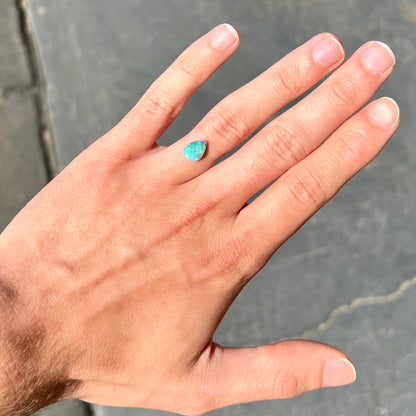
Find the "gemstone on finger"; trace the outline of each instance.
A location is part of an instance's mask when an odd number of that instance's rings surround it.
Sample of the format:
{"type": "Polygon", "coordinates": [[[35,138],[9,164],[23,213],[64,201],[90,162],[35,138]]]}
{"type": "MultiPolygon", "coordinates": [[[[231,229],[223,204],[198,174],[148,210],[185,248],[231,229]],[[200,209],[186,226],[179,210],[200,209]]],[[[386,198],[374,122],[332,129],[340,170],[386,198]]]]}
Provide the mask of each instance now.
{"type": "Polygon", "coordinates": [[[184,148],[183,152],[186,158],[191,161],[197,161],[201,159],[205,153],[207,146],[207,141],[203,140],[199,140],[190,143],[184,148]]]}

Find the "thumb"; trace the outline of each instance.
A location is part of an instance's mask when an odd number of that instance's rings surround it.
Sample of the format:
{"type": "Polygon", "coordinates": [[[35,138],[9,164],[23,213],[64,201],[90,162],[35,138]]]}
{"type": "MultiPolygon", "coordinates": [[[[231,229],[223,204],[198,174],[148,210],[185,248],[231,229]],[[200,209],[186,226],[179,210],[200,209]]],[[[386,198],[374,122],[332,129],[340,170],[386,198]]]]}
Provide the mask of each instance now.
{"type": "Polygon", "coordinates": [[[352,383],[356,377],[355,367],[344,354],[333,347],[312,341],[298,340],[292,340],[253,348],[223,348],[213,343],[209,356],[210,364],[204,367],[204,375],[200,374],[205,383],[204,388],[210,410],[234,404],[254,401],[287,398],[299,395],[307,391],[327,387],[339,386],[352,383]]]}

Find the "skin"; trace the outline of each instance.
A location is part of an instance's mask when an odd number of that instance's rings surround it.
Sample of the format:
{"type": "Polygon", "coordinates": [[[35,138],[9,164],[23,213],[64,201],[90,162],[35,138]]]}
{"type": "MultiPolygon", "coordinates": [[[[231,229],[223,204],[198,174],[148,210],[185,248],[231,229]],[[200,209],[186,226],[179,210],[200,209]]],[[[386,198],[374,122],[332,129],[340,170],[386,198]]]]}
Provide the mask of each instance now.
{"type": "Polygon", "coordinates": [[[337,61],[327,66],[313,59],[315,46],[323,39],[338,44],[335,36],[321,33],[216,105],[189,134],[167,148],[155,143],[181,110],[189,97],[239,47],[238,35],[227,47],[215,41],[229,29],[223,24],[193,43],[155,82],[120,123],[84,151],[19,213],[0,237],[1,350],[1,414],[28,414],[50,403],[72,397],[104,405],[144,407],[195,415],[235,403],[291,397],[324,386],[348,384],[356,377],[346,356],[335,348],[310,341],[294,340],[252,348],[223,348],[212,341],[215,330],[236,296],[285,240],[381,151],[398,126],[399,112],[393,101],[384,97],[360,110],[392,72],[394,61],[383,73],[376,73],[363,63],[362,58],[369,48],[383,48],[375,42],[365,44],[341,67],[344,55],[341,44],[337,61]],[[215,161],[243,141],[270,116],[340,66],[321,86],[265,127],[231,157],[214,166],[215,161]],[[202,138],[209,140],[207,152],[199,162],[189,162],[181,153],[186,144],[202,138]],[[278,180],[248,206],[245,201],[279,176],[278,180]]]}

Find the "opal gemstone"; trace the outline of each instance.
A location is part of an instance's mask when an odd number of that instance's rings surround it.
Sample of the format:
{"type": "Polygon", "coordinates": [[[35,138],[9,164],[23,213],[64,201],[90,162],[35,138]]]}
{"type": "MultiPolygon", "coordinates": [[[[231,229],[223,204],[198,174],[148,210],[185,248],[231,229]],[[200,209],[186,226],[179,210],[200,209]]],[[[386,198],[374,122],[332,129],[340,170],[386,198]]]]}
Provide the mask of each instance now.
{"type": "Polygon", "coordinates": [[[200,160],[203,156],[206,150],[207,146],[207,141],[203,140],[199,140],[190,143],[185,147],[183,151],[186,158],[191,161],[196,161],[200,160]]]}

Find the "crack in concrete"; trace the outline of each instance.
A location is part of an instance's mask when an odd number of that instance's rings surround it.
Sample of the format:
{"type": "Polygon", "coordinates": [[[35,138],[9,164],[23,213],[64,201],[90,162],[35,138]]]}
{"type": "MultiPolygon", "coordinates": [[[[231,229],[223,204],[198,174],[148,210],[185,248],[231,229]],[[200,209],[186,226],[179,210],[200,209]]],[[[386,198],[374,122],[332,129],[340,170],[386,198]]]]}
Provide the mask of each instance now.
{"type": "Polygon", "coordinates": [[[2,95],[7,98],[10,94],[16,94],[28,96],[35,96],[39,94],[39,89],[37,85],[30,85],[24,86],[16,85],[12,85],[10,86],[6,86],[0,87],[2,95]]]}
{"type": "Polygon", "coordinates": [[[28,23],[27,7],[24,0],[16,0],[16,7],[18,12],[19,18],[21,36],[26,52],[30,71],[32,79],[31,85],[24,87],[17,87],[13,86],[3,89],[4,94],[15,92],[25,94],[29,93],[34,97],[37,115],[39,135],[39,141],[43,156],[45,170],[49,181],[54,177],[57,172],[56,165],[56,158],[53,143],[47,121],[48,119],[45,102],[40,75],[41,73],[36,56],[35,47],[30,31],[28,23]]]}
{"type": "Polygon", "coordinates": [[[292,265],[305,260],[320,256],[329,255],[331,248],[327,246],[323,246],[319,247],[316,247],[312,249],[292,255],[292,256],[286,259],[283,259],[267,267],[267,273],[271,273],[283,268],[292,266],[292,265]]]}
{"type": "Polygon", "coordinates": [[[408,280],[403,281],[395,291],[384,295],[363,297],[354,299],[351,303],[339,306],[330,312],[326,320],[315,327],[305,331],[297,338],[309,338],[318,332],[321,332],[330,327],[338,316],[349,313],[363,306],[390,303],[400,298],[411,288],[416,286],[416,276],[408,280]]]}

